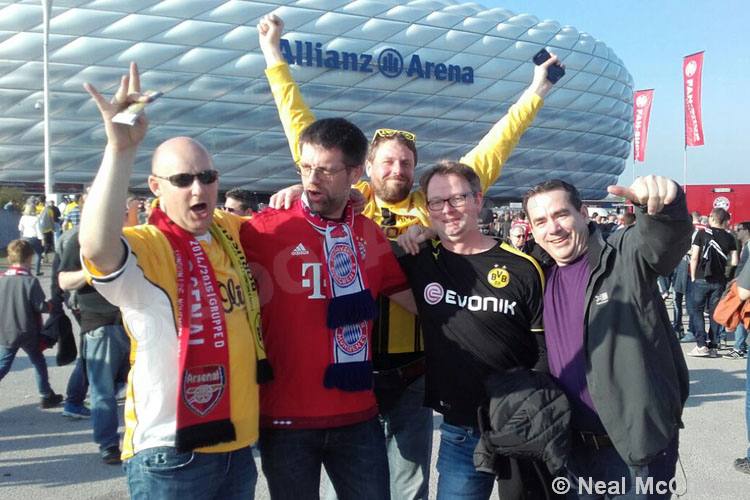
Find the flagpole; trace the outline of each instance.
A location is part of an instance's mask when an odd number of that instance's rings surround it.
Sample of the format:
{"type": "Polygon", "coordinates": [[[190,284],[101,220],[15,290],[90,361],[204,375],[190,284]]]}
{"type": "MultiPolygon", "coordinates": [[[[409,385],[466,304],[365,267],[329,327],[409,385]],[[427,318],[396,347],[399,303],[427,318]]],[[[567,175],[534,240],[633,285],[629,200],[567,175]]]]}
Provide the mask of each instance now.
{"type": "Polygon", "coordinates": [[[687,156],[686,152],[687,150],[687,146],[684,146],[683,165],[683,188],[685,193],[687,193],[687,156]]]}
{"type": "Polygon", "coordinates": [[[49,39],[49,28],[52,5],[52,0],[42,0],[43,13],[43,157],[44,179],[44,189],[46,201],[52,200],[53,191],[53,178],[51,168],[51,155],[50,150],[51,146],[50,135],[50,118],[49,114],[50,108],[49,75],[49,51],[48,47],[49,39]]]}

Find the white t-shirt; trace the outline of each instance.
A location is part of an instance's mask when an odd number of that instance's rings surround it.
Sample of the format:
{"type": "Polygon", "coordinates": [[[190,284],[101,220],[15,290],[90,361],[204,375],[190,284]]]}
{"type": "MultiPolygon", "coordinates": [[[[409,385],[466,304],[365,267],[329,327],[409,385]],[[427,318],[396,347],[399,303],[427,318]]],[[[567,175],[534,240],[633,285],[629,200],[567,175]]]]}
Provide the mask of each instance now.
{"type": "Polygon", "coordinates": [[[21,233],[21,238],[37,238],[42,239],[43,237],[39,231],[38,222],[38,216],[34,215],[23,215],[20,220],[18,228],[21,233]]]}

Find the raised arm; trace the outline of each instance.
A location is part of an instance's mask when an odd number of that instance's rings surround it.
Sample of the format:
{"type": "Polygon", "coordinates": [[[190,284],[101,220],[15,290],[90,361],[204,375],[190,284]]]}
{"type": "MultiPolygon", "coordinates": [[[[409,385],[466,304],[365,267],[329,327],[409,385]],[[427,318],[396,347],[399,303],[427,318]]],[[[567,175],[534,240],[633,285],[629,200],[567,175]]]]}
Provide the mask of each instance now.
{"type": "Polygon", "coordinates": [[[85,204],[82,209],[79,238],[82,255],[87,259],[102,273],[110,273],[118,269],[123,262],[125,250],[120,240],[123,226],[123,209],[125,205],[131,173],[138,147],[145,135],[147,128],[147,118],[142,114],[133,126],[113,123],[111,118],[130,104],[148,98],[141,96],[139,73],[136,65],[131,63],[129,75],[122,77],[119,88],[112,101],[108,101],[90,84],[83,85],[95,102],[101,114],[105,127],[107,142],[101,166],[92,184],[85,204]]]}
{"type": "Polygon", "coordinates": [[[480,177],[483,193],[500,177],[502,168],[523,134],[533,121],[538,111],[542,107],[544,98],[554,85],[547,78],[547,69],[552,65],[558,62],[558,57],[551,53],[551,58],[541,65],[535,66],[533,80],[517,101],[509,109],[505,116],[501,118],[469,153],[459,160],[473,169],[480,177]]]}
{"type": "Polygon", "coordinates": [[[315,121],[315,117],[307,106],[281,52],[280,45],[281,35],[283,31],[283,20],[272,13],[263,17],[257,25],[260,47],[266,61],[266,74],[288,142],[294,162],[298,163],[300,158],[299,143],[299,137],[304,129],[315,121]]]}

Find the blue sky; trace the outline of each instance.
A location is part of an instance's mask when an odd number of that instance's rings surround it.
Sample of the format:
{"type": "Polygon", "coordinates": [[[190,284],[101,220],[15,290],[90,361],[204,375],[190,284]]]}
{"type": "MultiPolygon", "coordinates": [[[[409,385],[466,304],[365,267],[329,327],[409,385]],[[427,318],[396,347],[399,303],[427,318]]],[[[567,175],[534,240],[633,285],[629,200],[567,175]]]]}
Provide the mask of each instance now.
{"type": "MultiPolygon", "coordinates": [[[[681,67],[682,57],[705,49],[703,73],[703,122],[705,145],[687,149],[688,184],[750,183],[750,106],[747,87],[750,83],[750,2],[745,0],[689,1],[670,0],[617,2],[610,0],[477,0],[484,7],[502,7],[514,12],[531,14],[542,20],[554,20],[563,25],[570,25],[606,43],[623,61],[634,79],[634,89],[655,88],[645,163],[636,163],[637,175],[652,173],[668,176],[683,182],[684,121],[681,67]]],[[[628,184],[633,180],[632,148],[620,181],[628,184]]]]}

